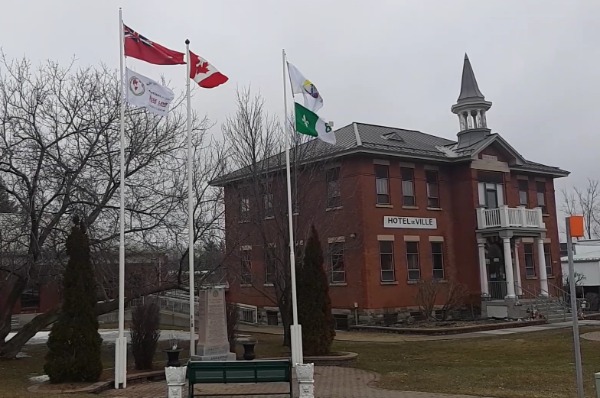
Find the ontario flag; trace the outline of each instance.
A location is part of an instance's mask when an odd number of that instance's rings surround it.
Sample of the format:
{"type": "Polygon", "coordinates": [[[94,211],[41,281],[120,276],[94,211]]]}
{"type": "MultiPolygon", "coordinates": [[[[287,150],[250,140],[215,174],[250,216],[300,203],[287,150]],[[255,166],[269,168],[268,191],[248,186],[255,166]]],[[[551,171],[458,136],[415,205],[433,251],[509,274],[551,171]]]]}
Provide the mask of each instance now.
{"type": "Polygon", "coordinates": [[[183,53],[169,49],[161,45],[146,38],[127,26],[123,24],[124,34],[124,44],[125,56],[136,58],[153,64],[162,65],[172,65],[185,64],[183,53]]]}
{"type": "Polygon", "coordinates": [[[221,73],[212,65],[209,62],[190,51],[190,78],[196,82],[201,88],[214,88],[228,81],[228,77],[221,73]]]}

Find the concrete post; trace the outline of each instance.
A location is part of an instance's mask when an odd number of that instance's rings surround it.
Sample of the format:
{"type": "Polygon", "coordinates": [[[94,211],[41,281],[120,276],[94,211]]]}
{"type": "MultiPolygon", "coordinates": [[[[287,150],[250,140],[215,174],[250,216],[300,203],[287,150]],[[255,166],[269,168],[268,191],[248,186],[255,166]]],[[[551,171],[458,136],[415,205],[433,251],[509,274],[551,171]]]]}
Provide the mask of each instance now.
{"type": "Polygon", "coordinates": [[[507,299],[516,299],[515,290],[514,277],[511,250],[510,238],[503,238],[504,260],[505,264],[505,268],[507,287],[507,299]]]}
{"type": "Polygon", "coordinates": [[[481,294],[484,298],[489,296],[489,289],[487,275],[487,269],[485,255],[485,239],[478,239],[479,264],[480,272],[480,280],[481,294]]]}
{"type": "Polygon", "coordinates": [[[182,367],[165,367],[165,374],[167,383],[168,393],[168,398],[183,398],[183,387],[185,384],[187,366],[182,367]]]}
{"type": "Polygon", "coordinates": [[[299,386],[299,398],[314,398],[314,364],[310,363],[311,364],[297,364],[295,368],[299,386]]]}
{"type": "Polygon", "coordinates": [[[516,289],[516,293],[519,297],[523,294],[522,290],[522,286],[520,270],[519,251],[518,253],[519,244],[515,242],[514,249],[514,261],[515,273],[516,289]]]}
{"type": "Polygon", "coordinates": [[[537,238],[536,240],[538,248],[538,254],[539,276],[540,282],[541,296],[548,297],[548,284],[546,266],[544,248],[544,240],[541,238],[537,238]]]}

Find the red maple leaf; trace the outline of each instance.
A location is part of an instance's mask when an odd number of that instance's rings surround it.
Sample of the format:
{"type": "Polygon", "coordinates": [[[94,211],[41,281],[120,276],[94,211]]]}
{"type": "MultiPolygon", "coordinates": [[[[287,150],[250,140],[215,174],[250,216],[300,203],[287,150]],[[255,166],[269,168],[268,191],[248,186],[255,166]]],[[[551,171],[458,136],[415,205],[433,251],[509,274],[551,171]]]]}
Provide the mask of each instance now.
{"type": "Polygon", "coordinates": [[[196,66],[196,73],[199,74],[205,74],[209,72],[209,67],[208,69],[209,63],[205,61],[199,61],[196,66]]]}

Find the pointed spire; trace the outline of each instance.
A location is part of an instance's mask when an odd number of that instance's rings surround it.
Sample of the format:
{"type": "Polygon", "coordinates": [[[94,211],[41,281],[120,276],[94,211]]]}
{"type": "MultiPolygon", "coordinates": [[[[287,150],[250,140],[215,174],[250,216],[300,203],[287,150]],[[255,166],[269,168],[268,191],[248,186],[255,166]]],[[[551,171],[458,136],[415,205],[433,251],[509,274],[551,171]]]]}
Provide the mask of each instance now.
{"type": "Polygon", "coordinates": [[[481,99],[485,98],[479,89],[470,61],[467,54],[465,53],[464,63],[463,68],[462,76],[461,89],[457,102],[461,102],[461,100],[476,98],[481,99]]]}

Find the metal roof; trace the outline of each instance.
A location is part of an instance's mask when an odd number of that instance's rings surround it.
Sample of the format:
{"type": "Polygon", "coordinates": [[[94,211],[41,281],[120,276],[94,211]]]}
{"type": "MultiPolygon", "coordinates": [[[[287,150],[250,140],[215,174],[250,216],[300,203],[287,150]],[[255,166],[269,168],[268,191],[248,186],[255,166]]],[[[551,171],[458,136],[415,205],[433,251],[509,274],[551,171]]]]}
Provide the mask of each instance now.
{"type": "MultiPolygon", "coordinates": [[[[331,145],[317,139],[311,140],[299,146],[297,150],[307,154],[301,163],[305,164],[355,154],[365,154],[396,157],[409,159],[422,159],[437,162],[452,162],[469,160],[480,151],[494,142],[497,142],[504,147],[516,158],[521,160],[520,164],[513,166],[521,171],[539,172],[559,176],[565,176],[569,173],[556,167],[548,166],[526,160],[498,134],[492,134],[468,147],[457,149],[457,142],[444,138],[414,130],[362,123],[353,123],[334,131],[337,145],[331,145]]],[[[271,172],[283,169],[285,165],[285,151],[265,160],[258,165],[262,172],[271,172]]],[[[221,186],[245,177],[251,170],[247,167],[235,171],[210,182],[212,185],[221,186]]],[[[294,149],[290,152],[292,159],[294,149]]]]}

